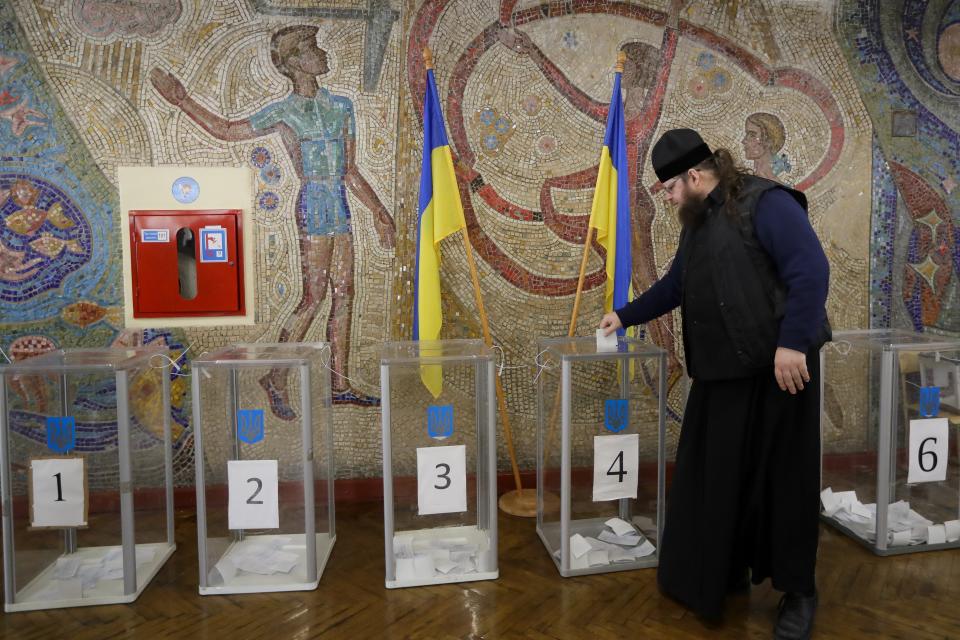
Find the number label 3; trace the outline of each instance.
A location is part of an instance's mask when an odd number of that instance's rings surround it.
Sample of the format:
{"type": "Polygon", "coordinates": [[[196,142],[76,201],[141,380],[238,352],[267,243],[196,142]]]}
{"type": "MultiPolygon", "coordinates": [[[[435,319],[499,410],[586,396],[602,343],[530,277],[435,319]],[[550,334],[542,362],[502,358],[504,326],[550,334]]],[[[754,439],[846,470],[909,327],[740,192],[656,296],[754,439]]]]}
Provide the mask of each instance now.
{"type": "Polygon", "coordinates": [[[438,490],[446,490],[451,486],[452,482],[449,476],[451,470],[450,465],[443,463],[436,464],[437,478],[446,482],[442,485],[434,485],[434,488],[438,490]]]}
{"type": "Polygon", "coordinates": [[[467,510],[466,485],[466,447],[462,445],[423,447],[417,449],[418,487],[418,515],[462,512],[467,510]]]}

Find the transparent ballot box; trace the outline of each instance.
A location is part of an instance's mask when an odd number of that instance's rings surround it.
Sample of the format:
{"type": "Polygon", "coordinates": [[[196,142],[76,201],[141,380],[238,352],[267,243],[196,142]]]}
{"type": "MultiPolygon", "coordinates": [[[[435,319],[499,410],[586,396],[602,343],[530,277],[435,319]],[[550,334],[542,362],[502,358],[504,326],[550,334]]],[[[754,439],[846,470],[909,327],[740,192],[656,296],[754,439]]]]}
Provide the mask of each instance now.
{"type": "Polygon", "coordinates": [[[836,331],[833,341],[821,349],[821,489],[821,517],[880,555],[960,547],[960,473],[958,467],[960,416],[960,340],[931,334],[892,330],[836,331]]]}
{"type": "Polygon", "coordinates": [[[103,349],[61,350],[0,366],[0,461],[3,508],[4,607],[7,612],[133,602],[174,551],[170,359],[162,349],[107,348],[103,349]]]}
{"type": "Polygon", "coordinates": [[[237,344],[193,360],[192,386],[195,439],[199,591],[201,595],[309,590],[316,588],[335,542],[332,415],[328,344],[324,343],[237,344]]]}
{"type": "Polygon", "coordinates": [[[381,360],[385,558],[387,588],[393,588],[492,579],[498,578],[497,547],[496,465],[494,366],[493,351],[478,340],[444,340],[427,342],[392,342],[384,345],[381,360]]]}
{"type": "Polygon", "coordinates": [[[664,474],[664,439],[666,400],[665,351],[632,338],[620,337],[611,350],[599,351],[596,338],[542,339],[537,343],[541,368],[538,379],[537,504],[537,532],[563,577],[657,566],[663,516],[664,474]]]}

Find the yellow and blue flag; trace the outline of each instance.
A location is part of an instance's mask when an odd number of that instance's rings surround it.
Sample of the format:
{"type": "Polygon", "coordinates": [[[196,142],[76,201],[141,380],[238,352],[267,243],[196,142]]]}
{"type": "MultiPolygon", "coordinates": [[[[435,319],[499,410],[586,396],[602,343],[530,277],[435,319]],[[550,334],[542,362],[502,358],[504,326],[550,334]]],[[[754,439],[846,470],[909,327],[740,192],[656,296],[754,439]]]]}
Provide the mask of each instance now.
{"type": "MultiPolygon", "coordinates": [[[[631,276],[632,272],[630,196],[623,102],[621,90],[621,72],[616,72],[593,203],[589,223],[590,227],[596,229],[598,243],[606,249],[606,286],[603,312],[607,313],[625,305],[632,296],[631,276]]],[[[620,329],[617,334],[624,335],[624,330],[620,329]]]]}
{"type": "MultiPolygon", "coordinates": [[[[424,138],[423,156],[418,208],[417,256],[415,276],[415,292],[413,330],[413,340],[438,340],[442,324],[439,244],[444,238],[465,228],[465,219],[435,83],[434,71],[428,68],[423,116],[424,138]]],[[[421,380],[436,399],[442,391],[442,371],[439,365],[421,366],[421,380]]]]}

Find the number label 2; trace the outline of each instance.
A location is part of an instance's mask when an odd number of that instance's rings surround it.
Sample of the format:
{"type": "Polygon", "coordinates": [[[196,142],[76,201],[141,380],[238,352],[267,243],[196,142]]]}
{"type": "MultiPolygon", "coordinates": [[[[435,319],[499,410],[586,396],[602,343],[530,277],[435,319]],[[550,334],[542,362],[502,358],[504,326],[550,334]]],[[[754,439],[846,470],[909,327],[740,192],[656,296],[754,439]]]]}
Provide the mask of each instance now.
{"type": "Polygon", "coordinates": [[[256,483],[257,486],[252,495],[247,499],[246,504],[261,505],[265,503],[261,500],[254,500],[261,491],[263,487],[263,481],[258,478],[248,478],[246,483],[256,483]]]}
{"type": "Polygon", "coordinates": [[[228,480],[228,529],[279,529],[278,460],[232,460],[227,462],[228,480]]]}
{"type": "Polygon", "coordinates": [[[462,445],[449,446],[425,447],[417,448],[418,486],[418,514],[423,515],[462,512],[467,510],[466,477],[466,447],[462,445]]]}

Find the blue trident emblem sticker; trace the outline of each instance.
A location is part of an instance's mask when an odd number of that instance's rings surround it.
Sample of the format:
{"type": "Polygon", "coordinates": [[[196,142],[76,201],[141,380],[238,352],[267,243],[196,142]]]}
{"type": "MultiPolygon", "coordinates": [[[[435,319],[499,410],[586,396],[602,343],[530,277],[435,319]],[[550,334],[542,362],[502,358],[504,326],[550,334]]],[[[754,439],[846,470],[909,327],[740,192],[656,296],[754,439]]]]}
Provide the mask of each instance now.
{"type": "Polygon", "coordinates": [[[264,410],[260,409],[251,409],[247,410],[238,410],[237,415],[237,434],[239,439],[244,442],[250,444],[254,444],[260,441],[264,438],[264,410]]]}
{"type": "Polygon", "coordinates": [[[427,427],[428,435],[432,438],[439,439],[443,439],[452,435],[454,430],[453,405],[434,405],[427,408],[427,427]]]}
{"type": "Polygon", "coordinates": [[[609,399],[605,401],[605,428],[610,431],[616,433],[624,430],[628,425],[628,399],[609,399]]]}
{"type": "Polygon", "coordinates": [[[940,395],[940,388],[937,386],[920,387],[919,406],[919,410],[921,417],[929,418],[934,417],[939,413],[940,395]]]}
{"type": "Polygon", "coordinates": [[[47,445],[49,449],[57,453],[66,453],[75,447],[76,433],[75,418],[71,416],[63,417],[48,417],[46,420],[46,433],[47,445]]]}

